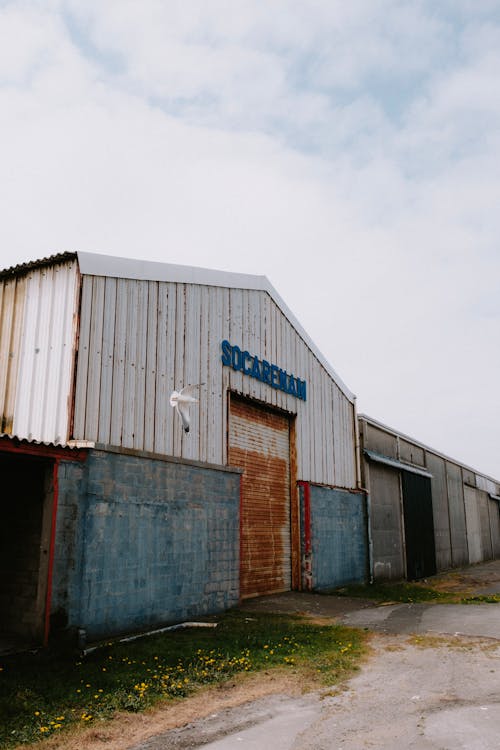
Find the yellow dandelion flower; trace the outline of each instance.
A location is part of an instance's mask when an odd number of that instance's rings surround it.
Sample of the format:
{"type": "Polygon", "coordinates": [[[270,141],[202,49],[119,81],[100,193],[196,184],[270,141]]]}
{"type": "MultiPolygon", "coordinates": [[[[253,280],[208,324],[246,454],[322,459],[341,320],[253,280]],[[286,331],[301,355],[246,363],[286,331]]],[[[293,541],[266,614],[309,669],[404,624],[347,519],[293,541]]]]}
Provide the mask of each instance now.
{"type": "Polygon", "coordinates": [[[45,733],[49,731],[49,728],[46,726],[41,726],[39,731],[43,733],[45,733]]]}

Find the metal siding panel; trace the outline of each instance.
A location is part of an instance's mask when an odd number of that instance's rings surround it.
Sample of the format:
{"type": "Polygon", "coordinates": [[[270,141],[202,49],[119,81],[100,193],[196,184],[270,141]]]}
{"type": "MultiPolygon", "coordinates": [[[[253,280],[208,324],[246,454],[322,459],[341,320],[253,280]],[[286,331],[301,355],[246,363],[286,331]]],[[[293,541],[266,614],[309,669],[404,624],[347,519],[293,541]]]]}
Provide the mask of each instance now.
{"type": "Polygon", "coordinates": [[[139,286],[140,282],[127,280],[126,300],[127,308],[124,371],[124,379],[123,400],[122,405],[123,415],[121,445],[127,448],[134,448],[134,439],[136,404],[136,393],[138,333],[138,316],[139,286]]]}
{"type": "Polygon", "coordinates": [[[26,281],[24,277],[0,281],[0,417],[0,431],[7,434],[12,432],[13,424],[19,360],[21,345],[21,335],[23,323],[26,289],[26,281]]]}
{"type": "Polygon", "coordinates": [[[498,501],[489,499],[489,509],[490,525],[492,545],[492,554],[495,559],[500,557],[500,506],[498,501]]]}
{"type": "Polygon", "coordinates": [[[491,560],[493,557],[492,542],[490,527],[490,521],[488,505],[489,505],[489,498],[487,493],[483,491],[479,491],[478,503],[481,539],[482,553],[482,560],[491,560]]]}
{"type": "Polygon", "coordinates": [[[285,417],[249,404],[232,398],[230,407],[229,450],[231,464],[244,468],[242,479],[241,529],[240,590],[243,597],[289,590],[291,585],[290,479],[289,420],[285,417]]]}
{"type": "Polygon", "coordinates": [[[220,342],[212,329],[212,323],[209,288],[203,285],[200,289],[200,383],[205,383],[199,405],[199,460],[206,463],[208,451],[207,446],[209,433],[208,424],[208,417],[213,397],[213,386],[210,375],[210,366],[211,346],[215,357],[219,349],[220,342]]]}
{"type": "Polygon", "coordinates": [[[84,276],[82,280],[82,287],[80,313],[79,334],[79,341],[77,363],[75,398],[75,409],[74,414],[73,437],[81,440],[85,439],[85,423],[87,392],[87,382],[89,359],[89,353],[90,331],[92,307],[92,292],[93,288],[92,277],[88,277],[84,276]]]}
{"type": "Polygon", "coordinates": [[[75,263],[70,274],[61,266],[55,266],[55,300],[54,309],[55,323],[53,331],[55,336],[51,342],[51,355],[52,361],[49,367],[49,375],[48,392],[53,394],[55,398],[55,407],[47,398],[46,405],[46,421],[50,426],[47,434],[52,434],[54,442],[66,442],[69,436],[72,405],[71,403],[76,341],[78,293],[78,275],[75,263]]]}
{"type": "Polygon", "coordinates": [[[10,420],[10,428],[9,432],[12,431],[15,406],[17,385],[19,373],[19,363],[22,344],[22,336],[24,325],[25,306],[26,296],[26,280],[24,277],[17,282],[15,301],[15,310],[9,356],[9,369],[6,384],[4,408],[7,416],[10,420]]]}
{"type": "MultiPolygon", "coordinates": [[[[186,325],[184,367],[184,380],[181,386],[200,384],[200,352],[201,344],[200,335],[201,299],[199,286],[191,285],[186,285],[186,325]]],[[[183,432],[182,457],[197,460],[199,459],[200,406],[206,399],[206,385],[202,385],[198,390],[199,403],[192,405],[190,409],[191,425],[189,434],[183,432]]]]}
{"type": "Polygon", "coordinates": [[[75,341],[75,321],[78,275],[75,261],[32,270],[26,280],[26,303],[22,331],[22,340],[15,400],[13,433],[20,437],[48,442],[66,442],[69,433],[70,403],[75,341]]]}
{"type": "Polygon", "coordinates": [[[5,408],[7,397],[7,384],[9,372],[11,365],[11,343],[12,337],[15,306],[17,279],[13,279],[0,281],[0,390],[0,412],[2,416],[2,423],[1,432],[5,432],[5,425],[9,426],[8,432],[11,432],[12,426],[13,414],[8,414],[5,408]]]}
{"type": "Polygon", "coordinates": [[[400,449],[400,458],[404,461],[425,467],[425,460],[424,451],[422,448],[402,439],[399,440],[400,449]]]}
{"type": "MultiPolygon", "coordinates": [[[[179,391],[185,384],[185,358],[186,314],[186,288],[184,284],[178,284],[176,290],[176,310],[175,333],[175,367],[174,388],[179,391]]],[[[182,455],[182,442],[184,438],[184,432],[177,414],[174,414],[173,433],[173,455],[179,457],[182,455]]]]}
{"type": "MultiPolygon", "coordinates": [[[[228,463],[228,456],[227,452],[228,446],[227,431],[229,402],[228,397],[231,380],[228,367],[222,367],[219,358],[218,365],[218,372],[222,371],[222,401],[219,407],[216,403],[214,433],[216,450],[217,450],[216,456],[220,456],[221,463],[228,463]]],[[[217,315],[218,325],[221,331],[221,339],[229,339],[230,335],[231,306],[229,296],[229,289],[217,289],[217,296],[218,302],[217,315]]],[[[220,374],[216,381],[220,384],[220,374]]],[[[215,463],[219,463],[216,459],[215,463]]]]}
{"type": "Polygon", "coordinates": [[[149,281],[138,282],[137,321],[137,337],[135,371],[135,407],[134,416],[133,447],[138,450],[144,450],[144,434],[146,399],[146,376],[147,354],[148,316],[149,288],[149,281]]]}
{"type": "Polygon", "coordinates": [[[365,448],[369,449],[381,454],[398,459],[397,439],[395,435],[389,433],[370,423],[366,423],[365,448]]]}
{"type": "Polygon", "coordinates": [[[16,401],[13,431],[17,436],[35,440],[55,442],[65,442],[68,437],[70,416],[69,412],[75,338],[74,318],[76,293],[68,294],[68,285],[75,293],[77,274],[76,263],[34,269],[27,278],[25,318],[23,324],[22,345],[20,357],[20,369],[16,392],[16,401]]]}
{"type": "Polygon", "coordinates": [[[122,438],[124,410],[125,365],[127,333],[128,329],[127,322],[127,299],[128,281],[123,279],[117,279],[115,326],[112,389],[111,422],[111,445],[122,445],[122,438]]]}
{"type": "MultiPolygon", "coordinates": [[[[241,337],[237,344],[241,349],[243,351],[250,349],[248,332],[250,327],[249,314],[249,294],[248,290],[241,290],[241,337]]],[[[247,396],[253,394],[252,378],[242,376],[242,393],[247,396]]]]}
{"type": "MultiPolygon", "coordinates": [[[[243,334],[243,292],[239,289],[229,289],[230,307],[230,322],[229,339],[233,345],[239,346],[241,349],[241,345],[243,334]]],[[[241,371],[237,372],[231,369],[230,372],[230,379],[231,389],[240,393],[243,393],[243,376],[241,371]]]]}
{"type": "Polygon", "coordinates": [[[477,488],[483,491],[493,494],[498,494],[499,484],[485,476],[476,473],[476,484],[477,488]]]}
{"type": "Polygon", "coordinates": [[[397,580],[403,578],[405,574],[401,522],[400,487],[400,477],[398,472],[377,464],[370,464],[371,527],[373,547],[373,556],[374,576],[376,580],[397,580]]]}
{"type": "Polygon", "coordinates": [[[330,401],[328,394],[330,389],[328,380],[322,376],[322,406],[321,410],[322,424],[322,462],[323,484],[334,485],[331,467],[333,460],[330,456],[331,436],[331,432],[328,428],[328,424],[330,413],[330,401]]]}
{"type": "Polygon", "coordinates": [[[89,356],[87,380],[87,391],[85,425],[85,439],[93,441],[98,440],[99,422],[99,406],[102,399],[101,384],[102,352],[105,294],[105,279],[101,277],[93,277],[93,282],[89,346],[89,356]]]}
{"type": "MultiPolygon", "coordinates": [[[[280,310],[277,308],[278,328],[278,335],[279,357],[278,361],[282,367],[288,371],[289,364],[287,357],[287,335],[286,322],[280,310]]],[[[285,411],[287,408],[287,396],[282,391],[278,391],[278,406],[285,411]]]]}
{"type": "Polygon", "coordinates": [[[450,527],[446,478],[445,464],[444,460],[430,453],[426,453],[426,464],[429,471],[432,475],[431,482],[433,502],[434,528],[436,555],[436,566],[438,571],[446,570],[451,567],[452,562],[451,557],[450,527]]]}
{"type": "Polygon", "coordinates": [[[105,282],[103,316],[102,347],[99,405],[98,442],[105,444],[110,443],[111,427],[111,416],[113,385],[115,325],[117,282],[112,278],[106,278],[105,282]]]}
{"type": "MultiPolygon", "coordinates": [[[[267,354],[265,350],[265,342],[260,337],[261,313],[260,298],[262,293],[258,292],[248,292],[248,306],[247,335],[246,333],[247,343],[246,348],[251,354],[259,356],[263,359],[267,360],[267,354]]],[[[252,378],[245,378],[249,381],[250,387],[250,395],[255,398],[261,400],[268,400],[270,396],[271,387],[262,383],[256,379],[252,378]]]]}
{"type": "Polygon", "coordinates": [[[342,427],[341,400],[339,390],[335,387],[334,394],[334,448],[335,474],[336,484],[341,485],[343,480],[342,457],[342,427]]]}
{"type": "MultiPolygon", "coordinates": [[[[270,355],[272,363],[280,364],[278,341],[278,315],[275,303],[270,299],[269,315],[270,315],[270,355]]],[[[277,390],[273,392],[271,401],[273,405],[278,405],[279,397],[279,391],[277,390]]]]}
{"type": "MultiPolygon", "coordinates": [[[[256,338],[260,337],[260,345],[266,360],[275,365],[276,363],[272,356],[271,343],[271,304],[269,295],[265,293],[260,293],[259,298],[260,309],[259,314],[260,319],[256,320],[256,338]]],[[[268,402],[272,404],[276,402],[276,390],[271,388],[268,397],[268,402]]]]}
{"type": "MultiPolygon", "coordinates": [[[[154,433],[154,451],[163,454],[171,453],[172,429],[168,429],[171,425],[173,414],[168,400],[173,387],[173,380],[175,349],[175,327],[169,319],[171,297],[175,296],[170,285],[164,282],[159,282],[158,287],[157,310],[157,320],[156,329],[157,333],[156,352],[156,378],[154,408],[155,412],[154,433]],[[171,344],[171,352],[168,348],[171,344]]],[[[173,317],[175,314],[175,300],[174,298],[173,311],[173,317]]]]}
{"type": "Polygon", "coordinates": [[[177,285],[172,283],[168,285],[167,342],[167,366],[166,397],[166,403],[164,417],[166,424],[166,453],[170,455],[174,453],[174,431],[177,416],[174,410],[170,405],[169,400],[171,394],[176,386],[176,358],[177,324],[178,294],[177,285]]]}
{"type": "Polygon", "coordinates": [[[467,536],[463,488],[461,470],[459,466],[447,461],[446,462],[447,487],[450,518],[450,531],[452,554],[452,562],[453,566],[459,566],[468,563],[469,555],[467,544],[467,536]]]}
{"type": "Polygon", "coordinates": [[[329,439],[329,445],[328,449],[331,466],[331,485],[334,486],[337,480],[337,470],[335,458],[335,443],[336,439],[335,428],[335,384],[330,381],[329,386],[328,417],[329,439]]]}
{"type": "Polygon", "coordinates": [[[480,524],[480,519],[478,503],[479,495],[472,487],[464,486],[464,493],[466,529],[468,547],[468,562],[472,564],[480,562],[483,558],[483,553],[480,524]]]}
{"type": "Polygon", "coordinates": [[[156,369],[158,334],[157,328],[158,322],[158,282],[149,282],[148,288],[147,327],[146,360],[145,412],[144,419],[144,451],[154,452],[155,434],[156,378],[156,369]]]}

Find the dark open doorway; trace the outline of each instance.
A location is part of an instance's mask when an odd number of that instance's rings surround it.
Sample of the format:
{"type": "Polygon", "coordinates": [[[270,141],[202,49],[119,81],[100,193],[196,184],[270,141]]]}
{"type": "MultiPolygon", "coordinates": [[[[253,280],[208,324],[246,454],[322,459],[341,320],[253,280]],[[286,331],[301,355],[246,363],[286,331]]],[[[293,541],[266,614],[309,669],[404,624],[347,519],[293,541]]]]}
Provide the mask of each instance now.
{"type": "Polygon", "coordinates": [[[402,480],[407,573],[408,580],[416,580],[436,574],[436,566],[434,532],[431,484],[430,478],[405,471],[402,471],[402,480]]]}
{"type": "Polygon", "coordinates": [[[0,536],[0,637],[5,649],[10,644],[41,644],[44,638],[52,506],[52,461],[31,456],[0,453],[0,475],[1,483],[0,506],[1,511],[0,536]]]}

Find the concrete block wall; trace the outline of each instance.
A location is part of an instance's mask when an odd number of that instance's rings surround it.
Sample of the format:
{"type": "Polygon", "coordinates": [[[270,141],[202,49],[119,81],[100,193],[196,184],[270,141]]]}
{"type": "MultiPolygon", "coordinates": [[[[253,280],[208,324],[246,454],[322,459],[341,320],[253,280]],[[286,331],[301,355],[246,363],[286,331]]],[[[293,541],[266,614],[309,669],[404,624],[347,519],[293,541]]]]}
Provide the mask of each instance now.
{"type": "Polygon", "coordinates": [[[312,551],[311,567],[312,577],[312,588],[318,590],[337,587],[350,583],[361,583],[366,581],[368,566],[365,502],[365,494],[311,484],[309,488],[310,498],[311,545],[312,551]]]}
{"type": "Polygon", "coordinates": [[[60,479],[60,512],[58,516],[57,545],[59,556],[55,567],[53,609],[65,609],[69,626],[85,628],[90,639],[157,626],[223,610],[238,603],[239,594],[239,473],[182,462],[165,460],[124,452],[92,449],[85,464],[79,466],[67,464],[60,479]]]}
{"type": "Polygon", "coordinates": [[[85,463],[66,461],[60,461],[58,469],[58,502],[53,574],[53,586],[51,602],[51,633],[65,627],[71,621],[76,623],[79,613],[79,600],[81,588],[82,561],[84,538],[84,516],[86,508],[87,467],[85,463]]]}

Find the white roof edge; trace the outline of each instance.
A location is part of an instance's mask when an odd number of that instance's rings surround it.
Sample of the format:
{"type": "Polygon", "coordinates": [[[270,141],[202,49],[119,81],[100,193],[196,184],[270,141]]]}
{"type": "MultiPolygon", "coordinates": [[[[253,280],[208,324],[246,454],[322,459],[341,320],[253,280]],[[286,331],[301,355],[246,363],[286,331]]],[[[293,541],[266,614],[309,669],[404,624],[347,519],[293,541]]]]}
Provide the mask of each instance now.
{"type": "Polygon", "coordinates": [[[159,262],[118,257],[86,252],[77,251],[80,272],[84,275],[102,276],[142,280],[187,283],[267,292],[282,311],[304,341],[346,397],[354,404],[355,397],[317,347],[265,275],[253,275],[159,262]]]}
{"type": "Polygon", "coordinates": [[[387,432],[399,437],[439,457],[473,473],[478,476],[482,477],[498,485],[500,481],[467,465],[462,462],[443,453],[425,444],[420,442],[396,429],[392,428],[365,414],[358,414],[358,420],[362,419],[382,429],[387,432]]]}

